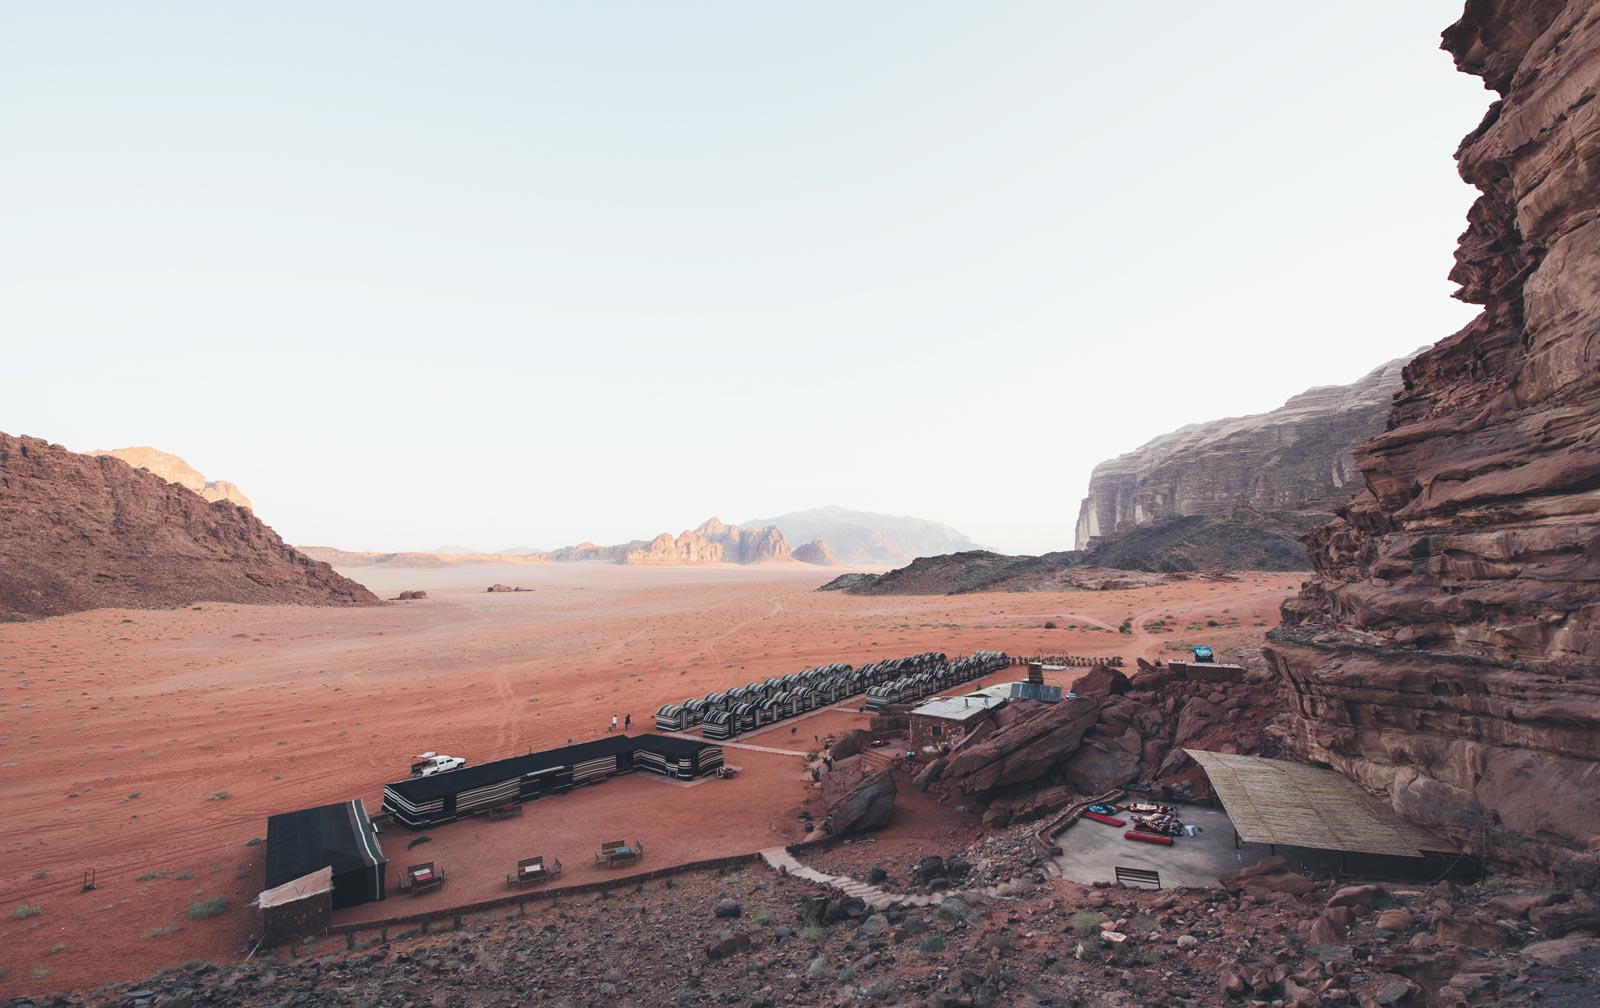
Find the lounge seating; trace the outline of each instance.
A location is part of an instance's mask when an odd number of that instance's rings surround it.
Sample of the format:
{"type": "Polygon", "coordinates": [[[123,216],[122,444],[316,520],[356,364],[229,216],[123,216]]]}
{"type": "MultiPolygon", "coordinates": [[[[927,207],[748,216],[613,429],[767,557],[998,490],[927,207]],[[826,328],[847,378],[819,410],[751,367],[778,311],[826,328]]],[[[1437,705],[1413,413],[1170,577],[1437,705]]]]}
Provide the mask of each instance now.
{"type": "Polygon", "coordinates": [[[446,880],[445,871],[442,863],[429,862],[408,866],[400,880],[400,889],[414,896],[435,889],[442,888],[446,880]]]}
{"type": "Polygon", "coordinates": [[[631,847],[622,840],[604,842],[595,854],[595,864],[604,867],[615,867],[626,864],[636,863],[642,856],[644,852],[642,841],[636,841],[631,847]]]}
{"type": "Polygon", "coordinates": [[[545,882],[561,873],[562,865],[558,858],[546,865],[542,856],[525,859],[518,862],[515,872],[507,875],[508,888],[545,882]]]}

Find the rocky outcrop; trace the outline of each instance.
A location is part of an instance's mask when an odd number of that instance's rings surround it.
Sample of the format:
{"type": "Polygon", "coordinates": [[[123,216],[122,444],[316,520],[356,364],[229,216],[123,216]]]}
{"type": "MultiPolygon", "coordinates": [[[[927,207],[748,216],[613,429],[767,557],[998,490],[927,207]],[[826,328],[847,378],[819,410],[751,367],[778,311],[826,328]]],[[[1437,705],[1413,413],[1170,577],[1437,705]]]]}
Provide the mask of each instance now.
{"type": "Polygon", "coordinates": [[[897,789],[891,772],[884,770],[867,777],[829,807],[825,821],[825,830],[832,835],[841,836],[878,829],[888,825],[892,818],[897,789]]]}
{"type": "Polygon", "coordinates": [[[180,457],[145,445],[118,449],[94,451],[88,454],[119,458],[137,469],[147,469],[153,474],[169,482],[184,486],[209,501],[223,500],[248,508],[252,507],[251,501],[233,483],[226,481],[209,481],[180,457]]]}
{"type": "Polygon", "coordinates": [[[1168,579],[1159,575],[1107,569],[1085,564],[1083,553],[1053,553],[1040,556],[1010,556],[984,551],[971,552],[919,558],[907,566],[879,574],[845,573],[817,589],[823,591],[839,590],[862,595],[949,595],[982,592],[1121,590],[1163,583],[1168,579]]]}
{"type": "Polygon", "coordinates": [[[775,525],[790,542],[826,541],[841,564],[865,566],[900,566],[916,558],[977,549],[977,545],[964,534],[947,525],[921,518],[864,512],[831,505],[767,518],[753,519],[747,524],[756,526],[775,525]]]}
{"type": "Polygon", "coordinates": [[[819,539],[815,539],[793,549],[792,556],[794,560],[821,566],[838,566],[839,562],[825,541],[819,539]]]}
{"type": "Polygon", "coordinates": [[[1076,696],[1051,705],[1014,704],[1021,716],[988,736],[951,754],[935,786],[949,794],[988,803],[984,822],[1003,827],[1013,817],[1064,806],[1072,796],[1092,796],[1126,783],[1199,784],[1201,771],[1183,751],[1185,747],[1267,756],[1279,755],[1281,748],[1271,725],[1282,709],[1281,685],[1261,671],[1229,683],[1212,682],[1209,675],[1178,665],[1160,668],[1145,666],[1131,678],[1108,666],[1095,666],[1073,684],[1076,696]]]}
{"type": "Polygon", "coordinates": [[[104,607],[163,608],[203,601],[329,605],[377,604],[379,600],[361,586],[295,550],[245,508],[226,501],[208,501],[191,490],[113,457],[77,454],[42,440],[0,434],[0,620],[28,619],[104,607]]]}
{"type": "Polygon", "coordinates": [[[1145,525],[1186,516],[1232,516],[1238,508],[1307,528],[1305,514],[1324,521],[1348,501],[1358,482],[1350,450],[1382,429],[1409,356],[1386,363],[1350,385],[1312,388],[1268,413],[1193,424],[1150,441],[1134,451],[1099,464],[1092,472],[1088,493],[1081,504],[1076,529],[1076,549],[1087,550],[1099,540],[1145,525]]]}
{"type": "Polygon", "coordinates": [[[1456,253],[1457,297],[1484,307],[1477,319],[1409,364],[1388,427],[1353,453],[1365,488],[1310,540],[1316,576],[1284,609],[1285,625],[1273,634],[1268,660],[1293,692],[1296,745],[1389,797],[1398,810],[1451,836],[1475,854],[1554,868],[1593,885],[1600,873],[1600,470],[1600,115],[1600,7],[1574,0],[1470,0],[1462,20],[1444,34],[1460,70],[1480,76],[1502,97],[1456,152],[1462,177],[1481,190],[1456,253]]]}

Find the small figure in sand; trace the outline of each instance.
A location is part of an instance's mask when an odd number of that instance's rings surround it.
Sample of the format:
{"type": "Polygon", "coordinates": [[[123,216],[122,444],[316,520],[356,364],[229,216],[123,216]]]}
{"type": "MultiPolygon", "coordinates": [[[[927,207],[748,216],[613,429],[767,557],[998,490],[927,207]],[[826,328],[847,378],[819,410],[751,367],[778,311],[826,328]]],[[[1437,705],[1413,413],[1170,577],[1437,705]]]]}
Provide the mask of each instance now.
{"type": "Polygon", "coordinates": [[[610,726],[610,731],[616,731],[618,723],[618,718],[614,714],[611,719],[610,726]]]}
{"type": "Polygon", "coordinates": [[[625,717],[625,721],[624,726],[625,730],[631,730],[631,713],[625,717]]]}

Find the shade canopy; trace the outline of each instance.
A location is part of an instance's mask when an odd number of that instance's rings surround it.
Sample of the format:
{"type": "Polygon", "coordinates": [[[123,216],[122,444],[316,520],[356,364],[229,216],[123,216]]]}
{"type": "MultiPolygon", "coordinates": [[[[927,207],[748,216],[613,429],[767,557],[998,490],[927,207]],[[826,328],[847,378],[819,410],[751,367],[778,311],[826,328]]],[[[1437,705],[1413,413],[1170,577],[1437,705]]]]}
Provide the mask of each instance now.
{"type": "Polygon", "coordinates": [[[1255,843],[1417,858],[1433,853],[1456,853],[1456,847],[1405,819],[1338,772],[1280,760],[1188,749],[1184,751],[1202,766],[1241,839],[1255,843]]]}

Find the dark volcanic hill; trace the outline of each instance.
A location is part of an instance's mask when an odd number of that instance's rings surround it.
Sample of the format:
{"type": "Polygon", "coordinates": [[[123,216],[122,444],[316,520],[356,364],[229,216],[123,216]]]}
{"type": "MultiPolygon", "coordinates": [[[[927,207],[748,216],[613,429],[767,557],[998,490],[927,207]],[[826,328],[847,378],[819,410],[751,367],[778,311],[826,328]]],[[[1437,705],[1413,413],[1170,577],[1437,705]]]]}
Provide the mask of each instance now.
{"type": "Polygon", "coordinates": [[[379,600],[363,587],[296,551],[247,509],[226,501],[209,502],[193,491],[113,457],[77,454],[42,440],[0,434],[0,620],[30,619],[104,607],[159,608],[205,601],[331,605],[379,604],[379,600]]]}
{"type": "Polygon", "coordinates": [[[1273,632],[1268,658],[1292,694],[1302,751],[1389,795],[1396,808],[1445,832],[1475,854],[1548,866],[1570,884],[1594,886],[1600,875],[1600,270],[1600,9],[1589,0],[1473,0],[1444,39],[1460,70],[1481,77],[1500,97],[1456,152],[1460,175],[1480,190],[1456,253],[1457,297],[1484,306],[1479,317],[1408,364],[1387,428],[1354,452],[1364,488],[1311,542],[1316,578],[1284,608],[1285,626],[1273,632]]]}
{"type": "Polygon", "coordinates": [[[1076,525],[1076,548],[1087,549],[1102,539],[1149,524],[1187,516],[1231,516],[1239,507],[1281,522],[1311,526],[1331,518],[1335,509],[1349,500],[1357,482],[1351,448],[1382,430],[1401,379],[1401,369],[1411,356],[1386,363],[1350,385],[1312,388],[1268,413],[1188,425],[1095,467],[1076,525]]]}

